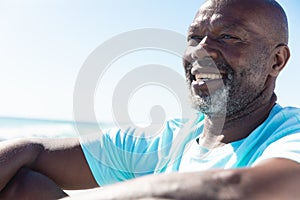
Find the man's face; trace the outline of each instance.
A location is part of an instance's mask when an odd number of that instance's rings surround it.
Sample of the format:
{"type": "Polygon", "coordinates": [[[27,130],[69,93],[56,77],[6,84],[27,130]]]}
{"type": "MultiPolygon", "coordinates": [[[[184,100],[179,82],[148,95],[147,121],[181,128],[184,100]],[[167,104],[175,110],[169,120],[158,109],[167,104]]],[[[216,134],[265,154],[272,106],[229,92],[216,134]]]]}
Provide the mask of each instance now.
{"type": "Polygon", "coordinates": [[[268,36],[265,30],[255,22],[255,12],[246,6],[239,4],[217,7],[212,2],[207,1],[200,9],[190,27],[188,35],[188,44],[184,58],[184,65],[186,72],[187,80],[190,87],[192,99],[195,108],[210,116],[222,115],[231,116],[241,111],[258,97],[264,95],[264,91],[267,86],[269,57],[271,48],[266,39],[268,36]]]}

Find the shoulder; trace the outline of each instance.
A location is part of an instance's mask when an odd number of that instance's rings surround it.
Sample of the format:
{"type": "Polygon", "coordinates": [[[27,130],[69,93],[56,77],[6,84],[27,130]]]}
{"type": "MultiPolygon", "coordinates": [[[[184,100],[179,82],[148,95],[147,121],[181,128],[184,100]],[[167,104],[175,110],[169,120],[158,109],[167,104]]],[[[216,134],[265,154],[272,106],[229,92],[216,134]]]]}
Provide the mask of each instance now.
{"type": "Polygon", "coordinates": [[[300,141],[300,109],[293,107],[282,107],[277,104],[272,110],[267,120],[250,135],[247,147],[249,144],[253,144],[257,147],[253,149],[258,153],[253,156],[257,159],[255,163],[265,160],[269,158],[279,158],[277,157],[286,158],[296,161],[300,163],[300,153],[299,149],[300,141]]]}
{"type": "Polygon", "coordinates": [[[278,104],[276,104],[270,113],[268,118],[267,118],[263,124],[263,127],[279,131],[287,130],[292,131],[296,131],[300,132],[300,108],[292,107],[282,107],[278,104]]]}
{"type": "Polygon", "coordinates": [[[282,117],[280,118],[285,119],[287,119],[291,117],[294,117],[299,118],[300,116],[300,108],[290,106],[282,107],[281,105],[277,104],[275,104],[270,114],[270,116],[282,117]]]}

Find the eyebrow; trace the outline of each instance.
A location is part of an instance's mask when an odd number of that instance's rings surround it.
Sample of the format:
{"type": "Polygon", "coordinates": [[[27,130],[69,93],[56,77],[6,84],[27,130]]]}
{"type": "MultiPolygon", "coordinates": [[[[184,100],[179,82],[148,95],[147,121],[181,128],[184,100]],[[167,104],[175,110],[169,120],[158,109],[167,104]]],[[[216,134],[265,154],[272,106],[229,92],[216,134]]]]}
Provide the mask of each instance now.
{"type": "Polygon", "coordinates": [[[228,20],[228,23],[221,22],[220,20],[217,20],[213,22],[216,25],[214,26],[221,27],[227,29],[241,29],[248,32],[248,29],[243,20],[240,20],[240,22],[236,22],[235,20],[228,20]]]}
{"type": "MultiPolygon", "coordinates": [[[[227,19],[229,20],[225,23],[224,24],[224,19],[220,20],[216,19],[218,20],[211,22],[214,24],[211,26],[216,28],[214,29],[221,29],[226,31],[230,30],[234,30],[239,31],[246,33],[253,32],[249,30],[245,24],[246,23],[241,22],[237,22],[233,20],[227,19]]],[[[204,22],[194,22],[189,26],[188,31],[189,33],[193,32],[200,28],[203,25],[200,25],[204,22]]]]}

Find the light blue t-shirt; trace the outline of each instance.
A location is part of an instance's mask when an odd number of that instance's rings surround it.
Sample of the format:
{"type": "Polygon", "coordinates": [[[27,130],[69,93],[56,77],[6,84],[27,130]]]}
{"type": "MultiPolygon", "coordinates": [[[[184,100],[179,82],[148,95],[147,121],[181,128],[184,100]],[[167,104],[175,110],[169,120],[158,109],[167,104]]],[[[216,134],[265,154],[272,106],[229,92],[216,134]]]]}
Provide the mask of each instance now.
{"type": "Polygon", "coordinates": [[[82,140],[81,144],[85,157],[98,184],[102,186],[130,179],[149,174],[176,172],[186,172],[220,168],[225,169],[252,166],[265,159],[278,157],[290,159],[300,163],[300,109],[291,107],[282,108],[280,105],[276,104],[271,111],[267,119],[247,137],[241,140],[230,143],[220,147],[210,149],[199,145],[196,140],[202,134],[204,117],[201,113],[192,125],[187,121],[179,120],[169,120],[156,136],[150,136],[146,133],[142,134],[138,133],[138,130],[130,129],[123,130],[117,129],[110,129],[96,139],[88,140],[82,140]]]}

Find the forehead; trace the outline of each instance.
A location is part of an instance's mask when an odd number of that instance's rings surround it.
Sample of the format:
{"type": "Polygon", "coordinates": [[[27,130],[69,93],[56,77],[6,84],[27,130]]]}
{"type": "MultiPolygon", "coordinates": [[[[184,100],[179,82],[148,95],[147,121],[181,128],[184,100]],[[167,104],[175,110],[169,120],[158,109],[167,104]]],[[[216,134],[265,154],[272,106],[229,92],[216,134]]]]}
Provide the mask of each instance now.
{"type": "Polygon", "coordinates": [[[257,21],[257,10],[254,6],[250,5],[240,4],[233,4],[225,5],[212,2],[213,1],[206,1],[200,8],[196,15],[194,20],[190,27],[192,29],[203,27],[218,27],[231,29],[232,28],[236,28],[234,29],[240,28],[255,32],[262,30],[262,28],[257,21]]]}

